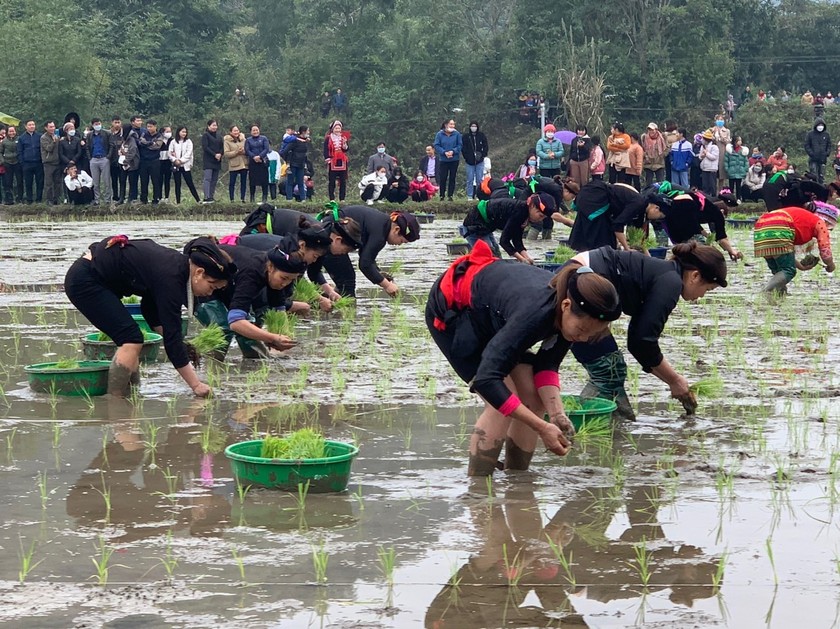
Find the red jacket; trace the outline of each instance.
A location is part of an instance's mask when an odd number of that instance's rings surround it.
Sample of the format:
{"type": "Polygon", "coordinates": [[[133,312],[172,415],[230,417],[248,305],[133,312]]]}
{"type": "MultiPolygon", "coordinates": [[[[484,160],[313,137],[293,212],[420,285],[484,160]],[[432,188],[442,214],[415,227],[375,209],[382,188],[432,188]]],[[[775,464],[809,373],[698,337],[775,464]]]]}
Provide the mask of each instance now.
{"type": "Polygon", "coordinates": [[[415,192],[420,191],[426,191],[431,198],[438,191],[438,187],[434,185],[425,177],[423,182],[417,182],[415,178],[410,182],[408,190],[408,194],[411,195],[415,192]]]}

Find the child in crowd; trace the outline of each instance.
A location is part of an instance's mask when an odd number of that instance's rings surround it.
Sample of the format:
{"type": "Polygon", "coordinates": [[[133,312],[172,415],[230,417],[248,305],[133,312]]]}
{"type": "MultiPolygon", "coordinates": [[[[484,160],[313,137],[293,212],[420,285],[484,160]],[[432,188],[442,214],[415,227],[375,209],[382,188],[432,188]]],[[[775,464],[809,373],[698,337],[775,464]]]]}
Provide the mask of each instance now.
{"type": "Polygon", "coordinates": [[[422,170],[417,170],[412,181],[409,183],[409,195],[414,202],[422,202],[427,201],[435,195],[438,191],[438,187],[428,180],[422,170]]]}
{"type": "Polygon", "coordinates": [[[279,154],[273,147],[267,155],[268,167],[268,182],[270,198],[274,201],[277,197],[278,185],[281,179],[280,173],[281,169],[281,162],[279,154]]]}
{"type": "Polygon", "coordinates": [[[606,169],[606,165],[604,153],[601,144],[600,136],[594,134],[591,138],[592,147],[589,159],[589,166],[592,180],[603,180],[603,176],[606,169]]]}

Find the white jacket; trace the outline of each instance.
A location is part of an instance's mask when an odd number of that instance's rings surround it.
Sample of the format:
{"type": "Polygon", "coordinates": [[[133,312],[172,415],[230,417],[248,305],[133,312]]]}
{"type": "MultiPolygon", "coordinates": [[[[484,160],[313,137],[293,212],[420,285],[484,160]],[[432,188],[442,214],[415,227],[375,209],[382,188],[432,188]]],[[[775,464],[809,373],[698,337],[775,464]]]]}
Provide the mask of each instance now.
{"type": "Polygon", "coordinates": [[[93,179],[83,170],[78,170],[76,179],[72,179],[69,175],[65,176],[64,180],[66,188],[71,191],[80,190],[85,187],[89,188],[93,188],[93,179]]]}
{"type": "Polygon", "coordinates": [[[178,160],[182,161],[181,167],[186,171],[190,171],[194,161],[193,154],[193,145],[191,140],[188,138],[182,142],[176,141],[171,142],[169,150],[169,159],[175,166],[175,161],[178,160]]]}
{"type": "Polygon", "coordinates": [[[367,186],[372,184],[374,187],[374,198],[378,198],[381,194],[383,187],[387,184],[388,180],[387,176],[379,177],[375,172],[366,175],[362,178],[358,185],[360,193],[364,191],[367,187],[367,186]]]}
{"type": "Polygon", "coordinates": [[[764,186],[766,178],[766,174],[762,171],[757,174],[754,172],[752,167],[750,167],[743,182],[750,190],[754,191],[760,189],[764,186]]]}
{"type": "Polygon", "coordinates": [[[720,154],[720,149],[714,142],[710,142],[701,149],[700,156],[701,157],[700,166],[701,171],[710,172],[718,171],[720,154]]]}

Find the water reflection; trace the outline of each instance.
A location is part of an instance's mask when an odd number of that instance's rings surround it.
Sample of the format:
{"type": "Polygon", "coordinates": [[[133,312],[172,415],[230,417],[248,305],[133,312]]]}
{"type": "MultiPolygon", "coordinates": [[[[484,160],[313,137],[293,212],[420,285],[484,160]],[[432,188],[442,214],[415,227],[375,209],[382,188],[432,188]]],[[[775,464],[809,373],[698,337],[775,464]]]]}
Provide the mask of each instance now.
{"type": "Polygon", "coordinates": [[[639,486],[631,489],[626,499],[616,499],[611,492],[586,492],[563,505],[549,518],[541,513],[533,483],[515,483],[500,496],[469,508],[481,545],[465,565],[458,570],[429,606],[424,626],[436,629],[501,626],[508,627],[543,626],[560,616],[566,621],[590,626],[582,612],[576,611],[578,601],[588,600],[606,603],[622,599],[642,598],[652,592],[669,590],[668,599],[676,606],[691,608],[695,600],[709,598],[715,594],[711,583],[717,567],[717,558],[705,556],[700,548],[668,540],[659,521],[660,494],[657,486],[639,486]],[[650,551],[650,575],[647,589],[641,586],[635,545],[643,542],[650,551]]]}

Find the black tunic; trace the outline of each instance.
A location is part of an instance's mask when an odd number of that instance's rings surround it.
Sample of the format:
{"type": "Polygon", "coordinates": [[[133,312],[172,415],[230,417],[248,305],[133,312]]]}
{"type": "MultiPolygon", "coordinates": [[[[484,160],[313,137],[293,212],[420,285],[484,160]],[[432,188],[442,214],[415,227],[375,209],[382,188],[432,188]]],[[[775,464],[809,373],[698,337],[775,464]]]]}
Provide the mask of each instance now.
{"type": "Polygon", "coordinates": [[[589,252],[590,266],[595,272],[608,278],[617,290],[623,312],[631,317],[628,329],[628,349],[647,373],[659,365],[663,358],[658,341],[665,324],[680,298],[683,286],[681,266],[675,261],[667,261],[651,257],[635,251],[618,251],[610,247],[602,247],[589,252]]]}
{"type": "MultiPolygon", "coordinates": [[[[389,215],[370,207],[357,205],[341,208],[341,216],[354,219],[361,227],[361,246],[359,250],[359,268],[368,280],[378,285],[385,279],[376,262],[376,258],[379,252],[385,247],[392,224],[389,215]]],[[[324,222],[329,222],[329,215],[324,222]]],[[[320,264],[313,265],[320,269],[320,264]]]]}
{"type": "Polygon", "coordinates": [[[436,281],[431,291],[426,310],[426,318],[433,338],[460,377],[497,410],[511,397],[511,392],[503,381],[518,363],[532,363],[535,374],[544,371],[557,371],[570,346],[555,328],[556,306],[555,292],[548,286],[553,274],[537,267],[506,261],[496,261],[479,271],[472,284],[471,307],[459,315],[458,320],[444,331],[434,329],[432,318],[441,316],[440,278],[436,281]],[[544,342],[535,355],[528,355],[528,350],[539,342],[544,342]]]}
{"type": "Polygon", "coordinates": [[[599,180],[594,180],[581,188],[572,207],[577,214],[570,236],[570,246],[577,251],[585,251],[604,246],[615,248],[618,244],[614,233],[622,232],[627,225],[641,225],[647,203],[645,197],[631,187],[621,184],[612,185],[599,180]]]}
{"type": "Polygon", "coordinates": [[[233,285],[221,293],[219,297],[229,311],[239,310],[247,314],[253,310],[257,311],[266,306],[273,308],[279,308],[288,307],[293,285],[280,290],[276,290],[269,287],[267,279],[266,265],[267,259],[264,252],[241,245],[219,245],[221,249],[230,255],[237,267],[237,271],[233,285]]]}
{"type": "MultiPolygon", "coordinates": [[[[299,221],[302,216],[315,225],[320,225],[314,216],[292,209],[278,208],[273,211],[271,219],[271,234],[246,234],[241,237],[239,244],[262,251],[266,251],[274,247],[280,241],[279,237],[289,235],[296,236],[299,231],[299,221]]],[[[314,283],[320,286],[328,282],[322,271],[322,264],[318,263],[307,266],[307,277],[314,283]]]]}
{"type": "Polygon", "coordinates": [[[159,326],[163,328],[163,342],[168,358],[177,370],[188,364],[189,360],[182,333],[181,308],[187,304],[187,284],[190,278],[190,266],[188,257],[176,250],[162,246],[148,239],[129,240],[123,248],[118,245],[106,248],[109,238],[90,246],[93,268],[100,277],[107,288],[121,297],[133,295],[141,296],[141,311],[146,321],[153,329],[159,326]]]}
{"type": "Polygon", "coordinates": [[[486,207],[487,222],[476,207],[470,210],[465,218],[463,223],[465,227],[469,227],[471,232],[481,236],[492,233],[497,230],[501,230],[500,245],[509,256],[526,250],[523,241],[524,228],[528,224],[529,216],[528,206],[526,201],[509,198],[491,198],[486,207]]]}
{"type": "Polygon", "coordinates": [[[701,200],[693,194],[677,196],[673,201],[671,207],[664,212],[666,216],[664,220],[666,231],[674,244],[688,242],[693,237],[701,233],[703,223],[707,224],[717,240],[726,238],[725,219],[721,210],[707,197],[701,206],[701,200]]]}

